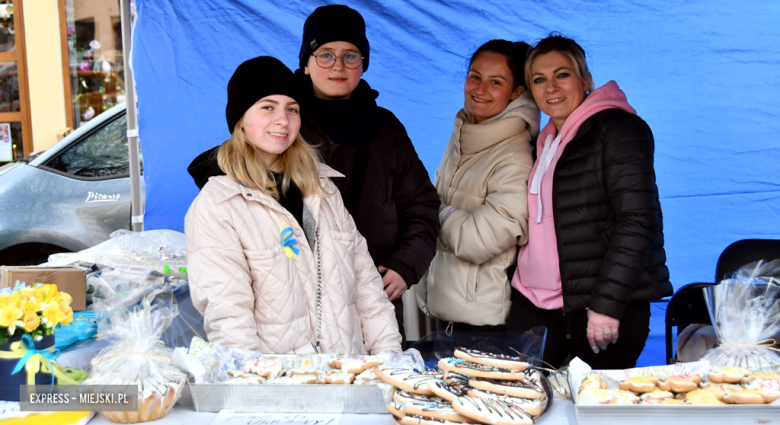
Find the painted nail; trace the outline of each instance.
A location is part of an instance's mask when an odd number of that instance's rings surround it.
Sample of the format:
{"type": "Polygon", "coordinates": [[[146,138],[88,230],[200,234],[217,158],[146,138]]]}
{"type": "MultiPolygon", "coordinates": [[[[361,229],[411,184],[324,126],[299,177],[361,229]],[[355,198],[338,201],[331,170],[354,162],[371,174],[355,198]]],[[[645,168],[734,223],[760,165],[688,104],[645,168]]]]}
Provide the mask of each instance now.
{"type": "Polygon", "coordinates": [[[595,346],[591,346],[592,351],[596,354],[597,354],[601,351],[595,346]]]}

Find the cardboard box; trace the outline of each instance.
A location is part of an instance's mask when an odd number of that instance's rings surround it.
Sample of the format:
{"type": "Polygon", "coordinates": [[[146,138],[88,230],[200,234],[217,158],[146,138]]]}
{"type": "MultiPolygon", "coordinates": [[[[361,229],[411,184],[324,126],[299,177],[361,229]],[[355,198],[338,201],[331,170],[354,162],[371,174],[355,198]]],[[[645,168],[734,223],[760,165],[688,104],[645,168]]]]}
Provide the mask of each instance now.
{"type": "Polygon", "coordinates": [[[35,283],[57,284],[58,291],[67,292],[72,298],[71,308],[75,311],[84,311],[86,308],[86,278],[83,271],[74,267],[58,267],[44,268],[32,266],[0,266],[0,288],[13,287],[17,280],[30,286],[35,283]]]}

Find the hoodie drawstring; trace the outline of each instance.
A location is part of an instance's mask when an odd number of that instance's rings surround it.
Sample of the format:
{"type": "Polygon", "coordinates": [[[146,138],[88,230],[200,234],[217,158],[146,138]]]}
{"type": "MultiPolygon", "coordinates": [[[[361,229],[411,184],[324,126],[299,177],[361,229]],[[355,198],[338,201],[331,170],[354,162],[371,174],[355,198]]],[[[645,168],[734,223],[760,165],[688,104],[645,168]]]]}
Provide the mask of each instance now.
{"type": "Polygon", "coordinates": [[[540,190],[543,178],[554,157],[558,147],[562,139],[562,135],[560,132],[554,141],[552,135],[548,135],[546,138],[542,154],[531,184],[530,193],[536,195],[537,195],[537,211],[536,224],[540,223],[542,219],[542,214],[543,210],[542,205],[542,197],[540,194],[540,190]]]}

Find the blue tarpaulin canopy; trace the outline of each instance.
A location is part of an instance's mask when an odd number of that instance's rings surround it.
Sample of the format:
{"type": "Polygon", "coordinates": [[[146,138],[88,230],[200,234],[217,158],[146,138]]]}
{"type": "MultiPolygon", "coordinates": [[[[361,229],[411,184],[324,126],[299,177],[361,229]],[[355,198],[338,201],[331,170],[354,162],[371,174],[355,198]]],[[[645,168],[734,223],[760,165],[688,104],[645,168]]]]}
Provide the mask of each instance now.
{"type": "MultiPolygon", "coordinates": [[[[747,238],[780,238],[780,34],[780,3],[754,0],[700,2],[607,0],[596,2],[559,0],[482,2],[419,0],[412,2],[344,1],[364,16],[371,48],[370,67],[363,78],[380,93],[378,104],[392,111],[402,121],[432,178],[452,130],[453,119],[463,103],[463,86],[469,55],[483,42],[495,38],[532,42],[555,30],[573,38],[585,48],[596,86],[616,80],[640,116],[647,121],[655,134],[657,179],[663,208],[668,265],[675,288],[694,281],[713,281],[717,256],[731,241],[747,238]]],[[[226,84],[238,64],[258,55],[274,55],[295,71],[304,20],[318,6],[332,2],[247,0],[221,0],[217,2],[193,2],[189,0],[137,0],[138,18],[133,43],[133,62],[137,84],[141,141],[146,187],[146,228],[183,230],[183,217],[198,192],[185,167],[198,154],[223,142],[229,135],[225,124],[226,84]]]]}

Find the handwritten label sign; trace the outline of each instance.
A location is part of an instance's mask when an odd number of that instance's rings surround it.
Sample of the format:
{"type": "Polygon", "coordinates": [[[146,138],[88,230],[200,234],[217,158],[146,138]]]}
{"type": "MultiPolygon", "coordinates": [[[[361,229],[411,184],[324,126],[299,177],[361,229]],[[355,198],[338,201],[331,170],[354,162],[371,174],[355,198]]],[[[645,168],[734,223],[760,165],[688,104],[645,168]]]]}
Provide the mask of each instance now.
{"type": "Polygon", "coordinates": [[[221,410],[211,425],[339,425],[341,414],[313,413],[239,413],[228,410],[221,410]]]}

